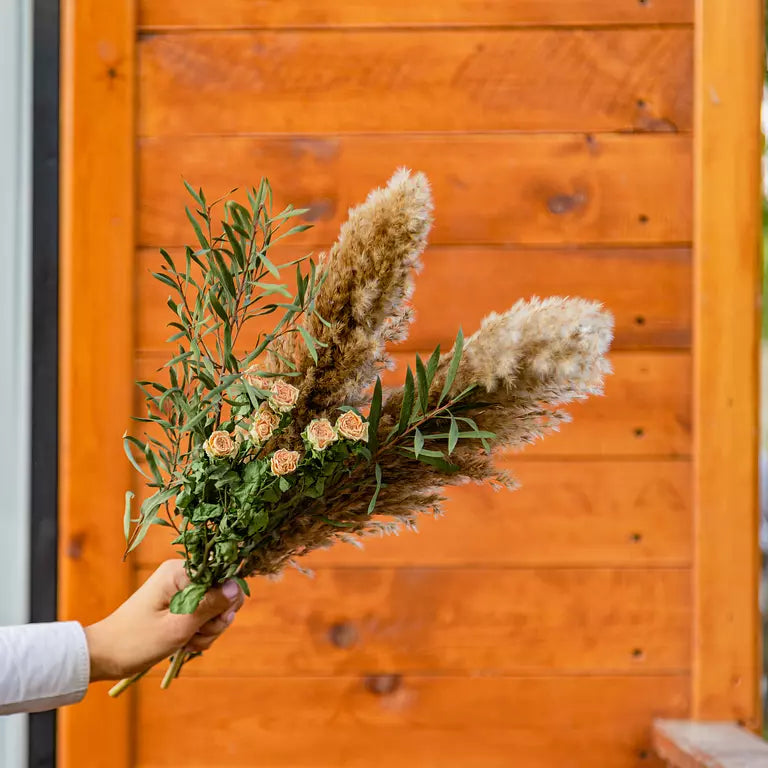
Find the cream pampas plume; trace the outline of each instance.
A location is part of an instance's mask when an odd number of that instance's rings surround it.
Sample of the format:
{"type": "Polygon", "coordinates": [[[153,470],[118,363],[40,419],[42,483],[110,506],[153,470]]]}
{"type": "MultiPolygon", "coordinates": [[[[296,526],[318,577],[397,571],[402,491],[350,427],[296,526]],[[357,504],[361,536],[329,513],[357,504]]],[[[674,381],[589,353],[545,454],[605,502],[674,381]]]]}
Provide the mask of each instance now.
{"type": "MultiPolygon", "coordinates": [[[[613,319],[597,302],[555,297],[518,302],[504,314],[492,314],[484,319],[479,330],[467,341],[448,397],[474,385],[476,391],[461,412],[463,418],[472,419],[480,430],[494,433],[494,448],[520,449],[559,427],[569,417],[561,406],[602,393],[604,378],[611,370],[606,354],[612,341],[613,319]]],[[[483,453],[461,444],[452,458],[456,471],[454,475],[429,477],[420,463],[397,454],[389,455],[385,461],[388,475],[397,474],[404,483],[411,482],[431,494],[435,485],[456,484],[467,480],[480,481],[496,478],[507,485],[508,480],[495,469],[492,452],[483,453]]],[[[433,407],[443,387],[454,351],[442,357],[429,395],[433,407]]],[[[395,421],[402,405],[403,393],[400,388],[391,394],[384,407],[383,430],[395,421]]],[[[402,512],[410,520],[409,511],[395,508],[392,513],[402,512]]]]}

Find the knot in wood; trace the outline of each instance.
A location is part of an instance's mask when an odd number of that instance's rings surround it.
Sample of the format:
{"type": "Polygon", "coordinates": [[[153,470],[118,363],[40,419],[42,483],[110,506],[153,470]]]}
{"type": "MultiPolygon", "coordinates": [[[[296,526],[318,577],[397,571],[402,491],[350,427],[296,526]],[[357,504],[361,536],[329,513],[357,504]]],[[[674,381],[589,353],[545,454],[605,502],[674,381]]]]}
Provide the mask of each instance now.
{"type": "Polygon", "coordinates": [[[329,629],[328,636],[331,643],[336,647],[342,649],[347,649],[352,647],[357,641],[359,636],[356,627],[351,622],[341,622],[332,625],[329,629]]]}
{"type": "Polygon", "coordinates": [[[382,696],[392,694],[401,686],[402,678],[400,674],[381,674],[379,675],[370,675],[366,677],[364,682],[367,690],[375,695],[382,696]]]}

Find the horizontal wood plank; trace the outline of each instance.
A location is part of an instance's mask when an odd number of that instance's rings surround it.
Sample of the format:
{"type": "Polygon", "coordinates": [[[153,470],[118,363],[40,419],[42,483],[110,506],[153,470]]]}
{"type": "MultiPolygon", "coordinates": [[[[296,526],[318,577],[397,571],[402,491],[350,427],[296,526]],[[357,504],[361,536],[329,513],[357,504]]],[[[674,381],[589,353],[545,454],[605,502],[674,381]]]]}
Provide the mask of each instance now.
{"type": "MultiPolygon", "coordinates": [[[[602,302],[613,314],[617,325],[613,349],[658,348],[682,348],[690,346],[691,330],[690,251],[686,249],[665,249],[538,251],[485,247],[435,247],[425,253],[423,271],[418,274],[413,302],[416,318],[408,339],[397,347],[399,351],[432,349],[437,345],[450,346],[460,326],[467,335],[478,329],[482,317],[493,311],[502,312],[519,299],[545,295],[577,296],[602,302]]],[[[165,263],[157,250],[144,248],[137,256],[137,349],[144,351],[162,351],[166,337],[177,331],[166,328],[172,314],[165,303],[170,289],[150,276],[165,263]]],[[[257,333],[268,331],[276,321],[274,315],[254,319],[239,336],[244,348],[254,347],[257,333]]],[[[305,255],[307,250],[295,247],[275,248],[275,262],[287,262],[305,255]]],[[[183,270],[183,250],[177,249],[171,252],[183,270]]],[[[286,272],[282,279],[294,287],[293,272],[286,272]]]]}
{"type": "MultiPolygon", "coordinates": [[[[615,372],[607,378],[605,396],[591,398],[567,407],[573,421],[562,426],[560,431],[527,448],[522,455],[526,457],[688,457],[691,449],[691,361],[688,352],[618,352],[610,356],[615,372]]],[[[166,380],[166,372],[156,370],[171,355],[142,354],[136,360],[136,374],[139,379],[166,380]]],[[[415,354],[398,352],[395,356],[396,368],[392,371],[385,371],[382,378],[385,387],[397,387],[403,382],[406,364],[414,365],[415,354]]],[[[141,392],[136,388],[136,413],[143,412],[141,392]]]]}
{"type": "Polygon", "coordinates": [[[611,0],[517,0],[513,3],[503,0],[443,0],[439,4],[429,0],[310,0],[304,2],[286,2],[282,0],[221,0],[213,4],[207,0],[142,0],[139,4],[139,25],[144,30],[206,28],[210,29],[374,26],[458,26],[585,25],[693,23],[693,0],[656,0],[652,2],[619,2],[611,0]]]}
{"type": "Polygon", "coordinates": [[[616,30],[455,31],[395,31],[191,32],[181,35],[159,33],[140,38],[138,46],[139,86],[138,133],[143,136],[206,134],[437,131],[688,131],[692,123],[692,30],[683,28],[637,28],[616,30]]]}
{"type": "Polygon", "coordinates": [[[139,682],[136,727],[142,737],[137,744],[136,765],[140,768],[168,768],[183,765],[196,768],[250,767],[269,768],[390,768],[394,765],[457,768],[549,768],[553,766],[631,768],[655,764],[651,755],[651,722],[654,716],[685,716],[689,708],[687,676],[638,677],[512,678],[449,678],[388,676],[361,678],[240,679],[234,676],[225,680],[180,678],[167,692],[159,690],[156,678],[139,682]],[[180,722],[199,725],[180,729],[180,722]]]}
{"type": "MultiPolygon", "coordinates": [[[[236,668],[239,677],[362,674],[375,669],[396,670],[401,673],[486,675],[575,673],[603,671],[645,674],[689,670],[691,581],[689,570],[504,569],[346,569],[320,569],[312,579],[291,570],[278,583],[260,578],[251,579],[251,594],[232,627],[205,658],[189,667],[189,675],[223,677],[236,668]]],[[[143,582],[151,571],[143,570],[138,576],[143,582]]]]}
{"type": "Polygon", "coordinates": [[[321,246],[333,241],[349,207],[363,201],[370,190],[383,185],[399,165],[426,172],[432,184],[435,200],[435,224],[430,240],[433,244],[627,244],[688,243],[691,237],[691,136],[571,136],[543,135],[454,135],[291,137],[191,137],[141,140],[139,147],[139,245],[168,247],[192,242],[195,238],[183,209],[190,199],[181,182],[182,176],[204,189],[211,200],[235,187],[248,188],[267,175],[276,191],[275,206],[290,204],[311,209],[307,219],[314,225],[311,230],[290,240],[296,245],[321,246]]]}
{"type": "MultiPolygon", "coordinates": [[[[513,473],[521,486],[516,492],[495,491],[486,486],[465,486],[448,489],[444,516],[438,519],[426,516],[419,521],[419,533],[404,532],[399,536],[366,538],[362,550],[344,543],[312,554],[301,562],[309,568],[397,566],[445,567],[450,566],[473,567],[685,566],[691,563],[690,465],[686,462],[567,461],[559,462],[519,461],[507,456],[499,464],[513,473]]],[[[131,557],[132,562],[145,566],[154,565],[174,555],[167,529],[155,527],[131,557]]]]}

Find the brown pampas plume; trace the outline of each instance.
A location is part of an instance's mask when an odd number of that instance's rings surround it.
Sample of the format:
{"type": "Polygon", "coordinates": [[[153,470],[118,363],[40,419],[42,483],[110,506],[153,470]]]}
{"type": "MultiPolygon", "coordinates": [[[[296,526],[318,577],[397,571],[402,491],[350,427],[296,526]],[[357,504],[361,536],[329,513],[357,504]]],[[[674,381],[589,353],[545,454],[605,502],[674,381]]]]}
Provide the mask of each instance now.
{"type": "Polygon", "coordinates": [[[371,192],[364,203],[350,210],[348,220],[342,225],[339,238],[327,255],[320,257],[319,271],[324,282],[317,296],[316,313],[307,322],[306,329],[318,341],[318,360],[315,364],[305,346],[294,336],[286,336],[270,359],[271,370],[288,371],[285,360],[290,360],[303,377],[297,413],[309,416],[320,414],[341,404],[361,403],[365,392],[373,383],[378,373],[390,362],[385,350],[385,344],[405,339],[412,316],[408,301],[413,291],[413,273],[421,267],[420,260],[432,222],[432,200],[426,176],[402,169],[396,172],[385,187],[371,192]]]}

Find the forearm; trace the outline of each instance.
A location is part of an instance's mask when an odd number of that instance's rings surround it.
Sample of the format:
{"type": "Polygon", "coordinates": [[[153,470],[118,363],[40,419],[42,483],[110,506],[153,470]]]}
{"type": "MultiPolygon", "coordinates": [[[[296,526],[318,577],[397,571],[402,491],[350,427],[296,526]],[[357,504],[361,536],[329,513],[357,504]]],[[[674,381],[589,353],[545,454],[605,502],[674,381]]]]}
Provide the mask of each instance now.
{"type": "Polygon", "coordinates": [[[47,710],[79,701],[83,698],[90,679],[90,662],[86,636],[82,626],[74,621],[0,628],[0,715],[21,712],[34,712],[47,710]]]}

